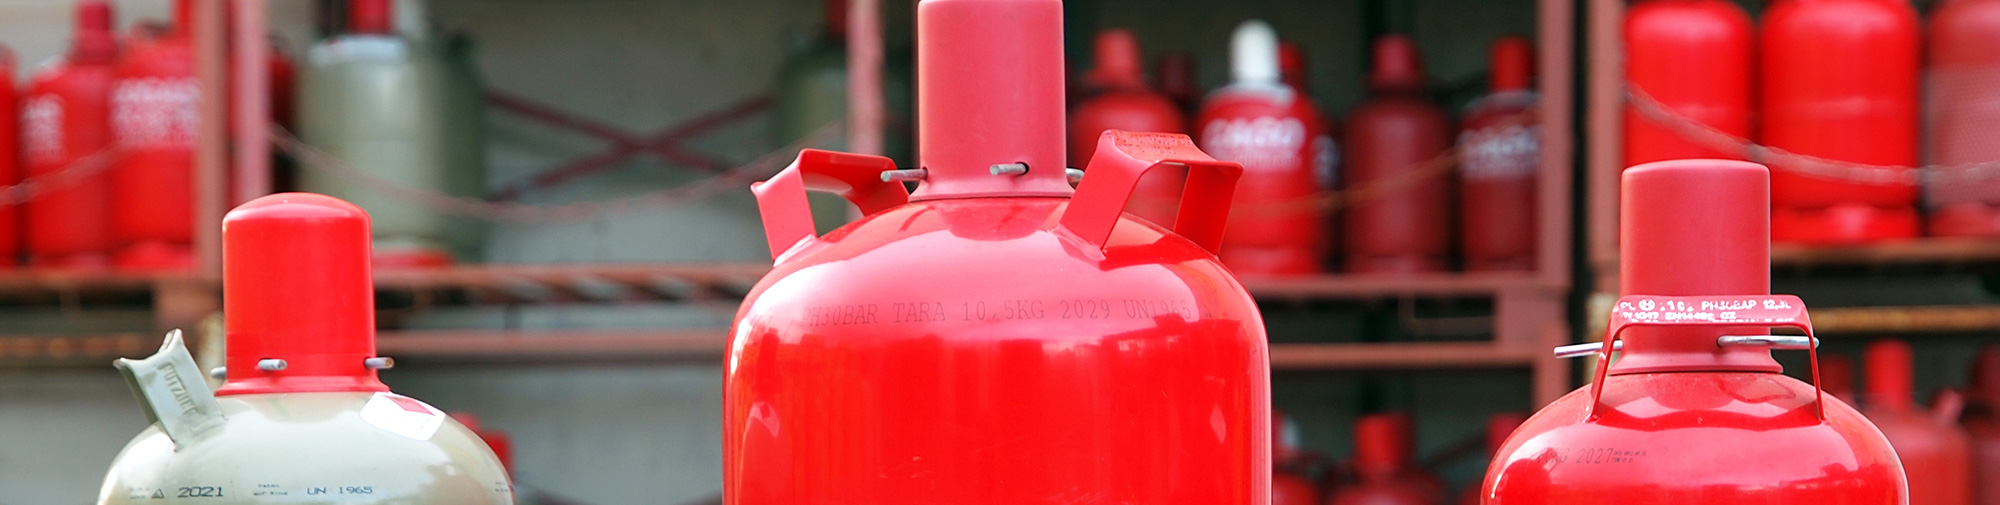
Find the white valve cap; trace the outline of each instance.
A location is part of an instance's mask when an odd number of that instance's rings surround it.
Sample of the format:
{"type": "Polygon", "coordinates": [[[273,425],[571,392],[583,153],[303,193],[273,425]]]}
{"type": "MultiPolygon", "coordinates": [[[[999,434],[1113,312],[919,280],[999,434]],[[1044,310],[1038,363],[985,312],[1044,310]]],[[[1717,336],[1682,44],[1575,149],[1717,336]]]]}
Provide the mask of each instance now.
{"type": "Polygon", "coordinates": [[[1267,22],[1252,19],[1244,22],[1236,29],[1232,37],[1231,53],[1232,77],[1234,83],[1275,83],[1280,81],[1279,40],[1275,31],[1267,22]]]}

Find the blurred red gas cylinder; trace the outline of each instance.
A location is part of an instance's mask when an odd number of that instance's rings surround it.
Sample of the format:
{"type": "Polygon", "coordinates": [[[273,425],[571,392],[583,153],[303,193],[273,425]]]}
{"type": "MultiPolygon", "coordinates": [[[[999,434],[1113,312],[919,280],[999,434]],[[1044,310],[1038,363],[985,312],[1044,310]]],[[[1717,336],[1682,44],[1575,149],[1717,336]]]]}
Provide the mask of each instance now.
{"type": "Polygon", "coordinates": [[[1333,493],[1327,501],[1327,505],[1441,505],[1446,492],[1440,480],[1414,466],[1413,436],[1407,413],[1380,413],[1363,416],[1356,421],[1354,442],[1355,448],[1353,464],[1356,482],[1333,493]]]}
{"type": "Polygon", "coordinates": [[[1910,503],[1929,505],[1972,505],[1971,450],[1967,436],[1956,426],[1956,419],[1939,419],[1931,413],[1919,410],[1913,398],[1912,350],[1905,341],[1883,340],[1871,344],[1865,353],[1867,395],[1864,399],[1865,413],[1881,430],[1895,448],[1908,477],[1910,503]]]}
{"type": "Polygon", "coordinates": [[[1534,269],[1539,209],[1536,204],[1537,169],[1540,165],[1540,130],[1531,117],[1538,99],[1532,88],[1533,70],[1533,46],[1523,37],[1506,37],[1495,42],[1492,51],[1492,93],[1471,104],[1458,139],[1462,154],[1459,185],[1461,242],[1467,271],[1523,271],[1534,269]]]}
{"type": "Polygon", "coordinates": [[[1768,337],[1770,327],[1789,327],[1812,334],[1803,302],[1794,296],[1769,295],[1768,170],[1753,163],[1720,160],[1681,160],[1640,165],[1623,171],[1620,279],[1624,296],[1613,307],[1594,382],[1547,406],[1513,433],[1488,469],[1482,493],[1487,505],[1606,504],[1839,504],[1905,505],[1904,470],[1881,432],[1842,400],[1820,394],[1813,385],[1786,376],[1768,351],[1773,346],[1812,348],[1810,337],[1768,337]],[[1624,353],[1614,366],[1608,358],[1619,339],[1624,353]]]}
{"type": "Polygon", "coordinates": [[[1989,346],[1981,350],[1973,365],[1968,394],[1968,403],[1963,423],[1972,441],[1974,474],[1972,478],[1975,488],[1975,502],[1979,505],[2000,505],[2000,347],[1989,346]]]}
{"type": "Polygon", "coordinates": [[[192,46],[193,0],[175,0],[175,20],[170,32],[156,38],[135,38],[119,65],[111,94],[111,122],[113,135],[121,153],[112,174],[113,224],[120,247],[114,260],[120,268],[147,270],[190,268],[195,263],[192,252],[194,144],[199,124],[197,106],[201,95],[195,79],[192,46]]]}
{"type": "Polygon", "coordinates": [[[1835,353],[1822,353],[1819,357],[1820,383],[1824,392],[1851,404],[1859,404],[1854,388],[1855,369],[1852,359],[1846,355],[1835,353]]]}
{"type": "Polygon", "coordinates": [[[101,268],[109,266],[115,242],[111,222],[110,163],[115,162],[110,119],[110,95],[116,75],[118,44],[112,31],[113,11],[107,1],[91,0],[77,3],[75,37],[67,55],[34,72],[23,105],[21,120],[27,176],[42,177],[71,169],[95,171],[66,184],[46,189],[25,205],[26,246],[31,266],[38,268],[101,268]],[[78,164],[89,160],[88,166],[78,164]]]}
{"type": "MultiPolygon", "coordinates": [[[[1761,35],[1761,139],[1770,146],[1797,154],[1841,162],[1910,169],[1919,163],[1918,98],[1920,44],[1917,13],[1907,0],[1785,0],[1774,3],[1764,14],[1761,35]]],[[[1789,162],[1772,166],[1772,237],[1777,241],[1816,244],[1848,244],[1916,237],[1920,227],[1916,210],[1917,186],[1904,182],[1863,182],[1842,170],[1813,163],[1789,162]]]]}
{"type": "Polygon", "coordinates": [[[808,150],[790,167],[754,188],[776,266],[747,296],[732,329],[724,375],[723,500],[730,505],[1126,503],[1208,505],[1267,505],[1271,498],[1269,358],[1261,319],[1252,300],[1215,257],[1240,165],[1212,160],[1183,135],[1106,132],[1079,187],[1072,190],[1065,167],[1061,4],[1058,0],[923,0],[917,4],[920,169],[901,171],[888,158],[808,150]],[[1188,167],[1189,189],[1172,231],[1122,212],[1141,175],[1167,164],[1188,167]],[[863,211],[862,219],[816,237],[804,192],[809,188],[840,192],[863,211]],[[905,192],[902,180],[921,181],[914,194],[905,192]]]}
{"type": "MultiPolygon", "coordinates": [[[[1751,138],[1752,112],[1753,35],[1751,21],[1742,8],[1727,0],[1650,0],[1634,4],[1628,11],[1625,25],[1626,75],[1629,84],[1686,118],[1727,134],[1743,138],[1751,138]]],[[[1697,145],[1669,127],[1647,118],[1629,106],[1625,113],[1625,166],[1658,161],[1693,158],[1735,158],[1737,154],[1720,152],[1697,145]]]]}
{"type": "MultiPolygon", "coordinates": [[[[0,185],[12,185],[21,178],[22,138],[20,130],[20,95],[13,79],[16,74],[15,58],[10,49],[0,45],[0,82],[0,185]]],[[[0,208],[0,268],[10,268],[14,265],[20,245],[16,205],[9,204],[0,208]]]]}
{"type": "Polygon", "coordinates": [[[1321,492],[1307,473],[1306,451],[1301,447],[1300,432],[1295,422],[1281,412],[1273,411],[1273,459],[1275,467],[1272,478],[1272,505],[1320,505],[1321,492]]]}
{"type": "Polygon", "coordinates": [[[1448,217],[1451,211],[1449,178],[1435,175],[1417,175],[1451,147],[1451,122],[1444,111],[1425,97],[1425,79],[1421,60],[1412,37],[1391,34],[1375,41],[1372,67],[1369,76],[1370,97],[1352,113],[1344,128],[1344,187],[1349,191],[1414,177],[1409,183],[1383,187],[1349,205],[1344,215],[1346,269],[1351,272],[1407,274],[1445,270],[1451,235],[1448,217]]]}
{"type": "MultiPolygon", "coordinates": [[[[2000,131],[2000,0],[1947,0],[1937,6],[1928,25],[1927,124],[1929,163],[1956,166],[2000,161],[2000,142],[1991,141],[1993,132],[2000,131]]],[[[1926,187],[1932,235],[1966,237],[2000,237],[2000,178],[1989,177],[1977,180],[1956,180],[1942,173],[1926,187]]]]}
{"type": "MultiPolygon", "coordinates": [[[[1519,413],[1501,413],[1490,417],[1486,427],[1487,455],[1497,454],[1510,435],[1520,427],[1527,419],[1526,415],[1519,413]]],[[[1480,505],[1483,497],[1480,484],[1476,482],[1461,493],[1458,503],[1462,505],[1480,505]]]]}
{"type": "Polygon", "coordinates": [[[1252,20],[1238,27],[1232,39],[1232,83],[1208,96],[1196,121],[1197,143],[1218,159],[1239,163],[1245,168],[1221,257],[1233,272],[1242,275],[1301,275],[1319,272],[1326,245],[1323,215],[1316,202],[1324,172],[1331,172],[1330,146],[1315,140],[1324,137],[1324,122],[1311,100],[1281,80],[1277,36],[1267,23],[1252,20]]]}
{"type": "Polygon", "coordinates": [[[1162,56],[1156,64],[1158,89],[1180,106],[1181,110],[1193,113],[1198,106],[1202,93],[1196,77],[1196,68],[1192,55],[1186,52],[1173,52],[1162,56]]]}
{"type": "MultiPolygon", "coordinates": [[[[1167,97],[1147,88],[1142,73],[1141,54],[1136,37],[1126,30],[1106,30],[1096,40],[1096,66],[1084,80],[1099,88],[1099,92],[1089,97],[1070,114],[1068,161],[1073,168],[1087,166],[1104,131],[1113,130],[1172,133],[1185,133],[1185,120],[1178,106],[1167,97]]],[[[1162,169],[1150,173],[1141,180],[1128,209],[1132,214],[1162,225],[1171,225],[1180,198],[1184,174],[1177,169],[1162,169]]]]}

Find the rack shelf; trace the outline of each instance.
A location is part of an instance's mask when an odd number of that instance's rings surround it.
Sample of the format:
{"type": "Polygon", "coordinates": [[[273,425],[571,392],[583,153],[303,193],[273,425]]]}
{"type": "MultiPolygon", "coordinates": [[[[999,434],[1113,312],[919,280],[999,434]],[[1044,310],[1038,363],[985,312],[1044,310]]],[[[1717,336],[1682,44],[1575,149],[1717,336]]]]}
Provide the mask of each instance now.
{"type": "Polygon", "coordinates": [[[1955,264],[2000,262],[2000,241],[1933,238],[1871,245],[1843,247],[1830,247],[1774,246],[1772,250],[1772,261],[1775,266],[1831,266],[1917,264],[1955,264]]]}

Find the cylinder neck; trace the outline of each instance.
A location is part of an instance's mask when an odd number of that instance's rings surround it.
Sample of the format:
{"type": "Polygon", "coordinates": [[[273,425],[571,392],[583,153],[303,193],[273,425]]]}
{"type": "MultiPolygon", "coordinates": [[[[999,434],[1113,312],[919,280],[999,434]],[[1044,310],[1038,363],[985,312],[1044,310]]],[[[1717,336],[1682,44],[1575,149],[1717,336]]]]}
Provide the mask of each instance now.
{"type": "Polygon", "coordinates": [[[285,193],[258,198],[232,211],[224,218],[224,310],[227,332],[227,379],[219,395],[276,393],[386,391],[369,359],[376,358],[369,216],[358,207],[328,196],[304,193],[285,193]]]}
{"type": "MultiPolygon", "coordinates": [[[[1759,164],[1724,160],[1677,160],[1640,165],[1625,170],[1622,176],[1620,286],[1622,295],[1691,296],[1769,295],[1769,170],[1759,164]]],[[[1625,330],[1621,337],[1625,342],[1623,355],[1611,369],[1612,374],[1689,371],[1741,371],[1774,372],[1783,370],[1764,347],[1719,347],[1717,338],[1727,335],[1764,335],[1770,330],[1762,327],[1640,326],[1625,330]]]]}
{"type": "Polygon", "coordinates": [[[1865,353],[1866,374],[1865,383],[1867,395],[1864,399],[1871,408],[1904,411],[1914,410],[1913,353],[1909,343],[1898,340],[1881,340],[1870,344],[1865,353]]]}
{"type": "Polygon", "coordinates": [[[1279,47],[1279,65],[1281,79],[1289,86],[1301,92],[1308,91],[1308,73],[1306,57],[1302,48],[1293,42],[1281,40],[1279,47]]]}
{"type": "Polygon", "coordinates": [[[1491,81],[1493,93],[1531,90],[1534,70],[1534,58],[1532,46],[1525,38],[1509,36],[1497,40],[1492,49],[1491,61],[1492,69],[1491,81]]]}
{"type": "Polygon", "coordinates": [[[917,7],[919,159],[926,177],[912,196],[913,200],[982,197],[1068,196],[1073,193],[1066,171],[1064,68],[1062,48],[1062,6],[1060,0],[921,0],[917,7]],[[995,166],[1026,166],[1025,172],[994,173],[995,166]]]}
{"type": "Polygon", "coordinates": [[[1391,478],[1400,473],[1408,466],[1413,445],[1408,416],[1400,413],[1383,413],[1363,416],[1356,421],[1354,461],[1355,469],[1365,480],[1378,481],[1391,478]]]}
{"type": "Polygon", "coordinates": [[[1380,92],[1421,92],[1426,84],[1422,60],[1414,39],[1406,35],[1395,34],[1379,37],[1373,46],[1371,67],[1368,77],[1369,89],[1380,92]]]}
{"type": "Polygon", "coordinates": [[[848,33],[849,4],[847,0],[823,0],[823,20],[825,32],[829,38],[843,42],[848,33]]]}
{"type": "Polygon", "coordinates": [[[393,33],[394,29],[393,6],[391,0],[350,0],[347,27],[348,32],[354,34],[385,35],[393,33]]]}
{"type": "Polygon", "coordinates": [[[1097,37],[1094,49],[1095,65],[1086,80],[1094,86],[1109,90],[1143,90],[1145,87],[1141,65],[1141,51],[1136,37],[1130,31],[1119,29],[1102,31],[1097,37]]]}
{"type": "Polygon", "coordinates": [[[195,8],[195,0],[174,0],[173,6],[172,33],[183,34],[191,34],[194,27],[196,13],[195,8]]]}
{"type": "Polygon", "coordinates": [[[116,60],[118,51],[118,44],[113,30],[114,18],[112,6],[104,0],[86,0],[78,3],[76,7],[76,29],[69,57],[70,61],[79,63],[96,64],[110,63],[116,60]]]}

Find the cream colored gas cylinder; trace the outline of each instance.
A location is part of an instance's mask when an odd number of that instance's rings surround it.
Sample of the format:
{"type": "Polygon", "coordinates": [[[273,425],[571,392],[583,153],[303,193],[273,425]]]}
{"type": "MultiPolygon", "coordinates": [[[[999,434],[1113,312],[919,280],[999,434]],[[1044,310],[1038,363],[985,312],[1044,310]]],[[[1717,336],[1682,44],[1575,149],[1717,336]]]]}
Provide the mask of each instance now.
{"type": "Polygon", "coordinates": [[[375,354],[368,218],[359,208],[340,200],[316,194],[290,193],[264,197],[241,206],[225,219],[225,313],[228,336],[224,386],[212,392],[177,332],[168,335],[159,353],[143,360],[118,360],[153,424],[130,442],[113,462],[99,493],[99,505],[241,505],[284,504],[513,505],[511,483],[499,460],[478,436],[434,406],[391,392],[377,378],[377,371],[394,363],[375,354]]]}

